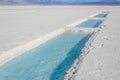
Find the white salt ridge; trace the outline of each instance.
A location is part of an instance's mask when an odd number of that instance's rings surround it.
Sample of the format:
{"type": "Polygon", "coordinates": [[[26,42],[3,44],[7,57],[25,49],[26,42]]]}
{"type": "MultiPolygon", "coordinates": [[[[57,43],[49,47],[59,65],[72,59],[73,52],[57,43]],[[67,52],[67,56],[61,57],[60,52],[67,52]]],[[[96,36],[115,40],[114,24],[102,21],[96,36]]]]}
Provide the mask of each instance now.
{"type": "Polygon", "coordinates": [[[11,50],[6,52],[5,54],[1,54],[0,57],[0,66],[3,65],[9,61],[17,56],[18,56],[29,50],[38,46],[44,43],[50,39],[61,34],[65,31],[63,28],[61,28],[53,32],[51,32],[51,33],[39,38],[32,41],[24,45],[22,45],[11,50]]]}

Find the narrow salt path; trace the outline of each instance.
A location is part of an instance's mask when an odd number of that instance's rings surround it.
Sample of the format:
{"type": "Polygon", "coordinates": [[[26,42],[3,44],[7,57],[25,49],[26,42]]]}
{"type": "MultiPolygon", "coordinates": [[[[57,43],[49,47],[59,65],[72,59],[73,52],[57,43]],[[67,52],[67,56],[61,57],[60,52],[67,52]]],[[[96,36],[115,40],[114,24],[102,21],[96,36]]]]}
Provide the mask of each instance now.
{"type": "Polygon", "coordinates": [[[119,77],[120,71],[120,44],[119,46],[120,36],[119,38],[120,34],[120,26],[119,28],[120,22],[119,24],[120,19],[117,8],[115,10],[110,12],[110,16],[109,14],[105,23],[104,23],[106,27],[104,28],[103,29],[97,36],[95,40],[93,41],[92,46],[94,47],[90,52],[85,58],[78,71],[76,75],[76,76],[75,80],[120,80],[120,75],[119,77]]]}

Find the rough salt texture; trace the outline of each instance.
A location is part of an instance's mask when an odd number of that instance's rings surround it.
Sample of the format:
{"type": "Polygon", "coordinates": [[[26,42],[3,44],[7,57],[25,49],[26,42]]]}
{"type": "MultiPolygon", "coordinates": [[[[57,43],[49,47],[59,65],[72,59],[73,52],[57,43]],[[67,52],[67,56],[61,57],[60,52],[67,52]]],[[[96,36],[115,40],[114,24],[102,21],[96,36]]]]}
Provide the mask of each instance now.
{"type": "Polygon", "coordinates": [[[106,27],[102,30],[96,38],[93,43],[93,47],[89,54],[87,55],[83,61],[82,65],[80,67],[76,77],[76,80],[120,80],[119,74],[120,74],[120,48],[119,42],[120,40],[120,26],[119,28],[120,22],[120,17],[119,15],[120,11],[120,7],[118,6],[50,6],[52,7],[48,6],[0,6],[0,53],[4,53],[4,51],[7,51],[17,46],[22,45],[28,42],[55,30],[56,29],[63,27],[65,27],[67,25],[82,19],[95,13],[99,11],[109,11],[111,12],[108,17],[107,21],[105,23],[106,27]]]}
{"type": "Polygon", "coordinates": [[[119,20],[120,22],[120,17],[118,13],[119,12],[120,12],[119,7],[116,7],[116,9],[113,9],[111,6],[111,9],[102,9],[105,10],[110,10],[111,13],[109,15],[106,22],[105,23],[106,27],[100,32],[94,41],[92,45],[93,47],[93,48],[90,52],[85,58],[82,63],[76,75],[76,76],[75,80],[120,80],[120,75],[119,77],[120,71],[120,47],[119,43],[120,39],[120,34],[119,30],[120,30],[119,24],[120,26],[119,20]]]}

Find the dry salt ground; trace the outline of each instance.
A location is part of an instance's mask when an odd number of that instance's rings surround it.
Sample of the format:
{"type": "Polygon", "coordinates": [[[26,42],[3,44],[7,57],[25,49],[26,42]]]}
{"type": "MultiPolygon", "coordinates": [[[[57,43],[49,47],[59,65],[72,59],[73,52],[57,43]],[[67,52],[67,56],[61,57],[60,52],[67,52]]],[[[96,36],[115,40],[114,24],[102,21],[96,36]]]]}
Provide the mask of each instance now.
{"type": "Polygon", "coordinates": [[[81,20],[97,12],[102,11],[110,11],[110,13],[107,18],[107,19],[104,24],[106,26],[97,36],[92,44],[93,47],[89,54],[85,57],[82,63],[79,68],[78,72],[77,72],[75,80],[120,80],[119,73],[120,75],[120,47],[119,43],[120,39],[120,34],[119,30],[120,30],[119,24],[120,18],[119,14],[120,12],[120,7],[118,6],[0,6],[0,54],[4,54],[8,51],[18,46],[23,45],[35,39],[50,33],[51,32],[59,28],[65,27],[65,26],[77,21],[81,20]]]}

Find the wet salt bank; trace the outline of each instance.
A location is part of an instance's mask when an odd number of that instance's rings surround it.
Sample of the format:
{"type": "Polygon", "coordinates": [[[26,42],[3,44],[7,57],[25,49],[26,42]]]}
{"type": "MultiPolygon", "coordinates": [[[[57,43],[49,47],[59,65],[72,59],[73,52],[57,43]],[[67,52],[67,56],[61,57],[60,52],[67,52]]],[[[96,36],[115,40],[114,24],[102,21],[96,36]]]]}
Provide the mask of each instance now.
{"type": "Polygon", "coordinates": [[[28,51],[21,55],[8,62],[8,63],[0,67],[0,80],[63,80],[65,72],[66,72],[74,62],[74,61],[80,54],[81,49],[83,48],[86,42],[89,38],[91,35],[87,33],[77,32],[66,32],[54,38],[39,46],[29,51],[28,51]],[[48,55],[49,53],[49,57],[48,55]]]}

